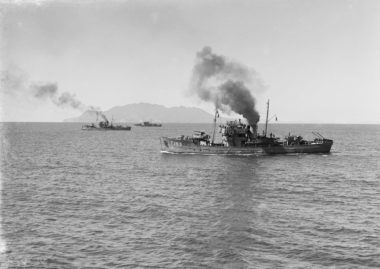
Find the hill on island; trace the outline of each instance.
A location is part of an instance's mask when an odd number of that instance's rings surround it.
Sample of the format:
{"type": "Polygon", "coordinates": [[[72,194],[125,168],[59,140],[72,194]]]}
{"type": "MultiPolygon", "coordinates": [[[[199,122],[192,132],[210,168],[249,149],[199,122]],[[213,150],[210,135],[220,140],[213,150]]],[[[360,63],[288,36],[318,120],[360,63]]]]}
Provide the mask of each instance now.
{"type": "MultiPolygon", "coordinates": [[[[122,106],[117,106],[103,112],[109,120],[113,119],[114,122],[138,122],[147,121],[165,123],[211,123],[213,119],[213,115],[201,109],[193,107],[185,107],[181,106],[177,107],[166,107],[161,105],[145,103],[141,103],[137,104],[130,104],[122,106]]],[[[95,113],[87,111],[78,117],[66,119],[63,122],[93,122],[97,119],[95,113]]]]}

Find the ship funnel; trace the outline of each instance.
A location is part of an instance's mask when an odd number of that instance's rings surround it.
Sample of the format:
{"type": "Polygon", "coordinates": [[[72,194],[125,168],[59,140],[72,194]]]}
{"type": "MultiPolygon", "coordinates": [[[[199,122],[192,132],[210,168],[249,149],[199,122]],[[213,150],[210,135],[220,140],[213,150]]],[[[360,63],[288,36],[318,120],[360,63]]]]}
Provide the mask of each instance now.
{"type": "Polygon", "coordinates": [[[254,138],[257,138],[257,125],[253,125],[255,126],[252,126],[252,133],[254,138]]]}
{"type": "Polygon", "coordinates": [[[255,139],[256,137],[257,139],[257,125],[252,126],[252,127],[249,125],[248,124],[246,130],[247,136],[251,141],[255,139]]]}

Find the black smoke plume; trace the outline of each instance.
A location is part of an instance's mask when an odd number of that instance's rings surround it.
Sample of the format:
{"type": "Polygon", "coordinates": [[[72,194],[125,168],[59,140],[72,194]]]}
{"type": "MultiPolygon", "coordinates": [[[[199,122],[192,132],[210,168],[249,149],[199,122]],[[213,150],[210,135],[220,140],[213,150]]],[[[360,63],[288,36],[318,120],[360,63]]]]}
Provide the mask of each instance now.
{"type": "Polygon", "coordinates": [[[75,95],[67,92],[64,92],[59,96],[57,100],[55,100],[56,104],[60,106],[68,106],[77,109],[82,109],[85,107],[83,103],[79,100],[77,99],[75,95]]]}
{"type": "Polygon", "coordinates": [[[211,47],[204,47],[201,52],[197,52],[196,63],[193,69],[191,84],[191,92],[196,94],[201,100],[213,102],[217,109],[227,112],[231,110],[243,116],[255,130],[260,117],[255,108],[255,100],[250,91],[247,85],[249,85],[256,90],[260,90],[263,86],[255,71],[239,63],[228,60],[224,56],[213,54],[211,47]]]}
{"type": "Polygon", "coordinates": [[[248,88],[245,87],[244,83],[240,81],[236,81],[228,80],[228,81],[219,86],[219,91],[221,95],[220,103],[229,107],[233,111],[239,114],[244,116],[247,120],[249,124],[255,128],[260,117],[258,113],[255,109],[255,101],[250,92],[248,88]]]}
{"type": "Polygon", "coordinates": [[[53,83],[43,83],[45,84],[39,83],[41,84],[33,84],[32,87],[34,90],[34,97],[39,98],[44,98],[48,97],[51,98],[55,98],[57,94],[58,89],[57,84],[53,83]]]}
{"type": "Polygon", "coordinates": [[[0,88],[2,93],[12,96],[15,98],[23,97],[32,97],[41,100],[49,100],[56,105],[60,107],[67,107],[84,111],[86,110],[90,112],[99,113],[100,107],[88,106],[84,104],[73,94],[69,92],[60,92],[57,83],[47,82],[36,82],[30,81],[27,73],[20,68],[14,65],[9,65],[5,70],[1,70],[0,75],[0,88]]]}
{"type": "Polygon", "coordinates": [[[58,87],[56,83],[35,83],[31,85],[31,87],[33,92],[33,96],[38,99],[49,99],[55,104],[58,106],[63,107],[68,107],[82,110],[86,108],[86,107],[75,95],[68,92],[64,92],[60,94],[59,95],[58,88],[58,87]]]}

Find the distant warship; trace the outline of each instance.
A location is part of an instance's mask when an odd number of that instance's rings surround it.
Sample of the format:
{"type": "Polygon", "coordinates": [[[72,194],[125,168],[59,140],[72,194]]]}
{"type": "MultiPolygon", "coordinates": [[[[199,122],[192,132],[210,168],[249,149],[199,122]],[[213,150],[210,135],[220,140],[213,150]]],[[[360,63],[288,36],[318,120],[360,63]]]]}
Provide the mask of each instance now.
{"type": "Polygon", "coordinates": [[[142,123],[135,124],[135,126],[146,127],[161,127],[162,125],[163,124],[156,123],[152,123],[148,121],[145,121],[142,123]]]}
{"type": "Polygon", "coordinates": [[[214,131],[211,137],[203,131],[197,131],[191,136],[180,136],[175,138],[163,137],[160,138],[161,148],[162,152],[175,153],[217,154],[238,155],[268,155],[277,154],[300,153],[329,153],[333,143],[333,140],[325,138],[317,132],[312,133],[317,137],[311,141],[304,140],[301,136],[289,135],[283,140],[273,134],[267,135],[269,104],[269,99],[267,105],[267,112],[265,130],[262,135],[258,135],[256,126],[252,127],[244,124],[240,121],[228,121],[225,125],[220,125],[222,136],[222,143],[214,143],[216,124],[216,120],[218,113],[216,110],[214,121],[214,131]]]}
{"type": "Polygon", "coordinates": [[[88,124],[82,126],[82,130],[105,130],[124,131],[129,131],[131,130],[131,126],[115,125],[107,119],[107,118],[102,112],[96,111],[97,119],[98,120],[99,115],[103,120],[98,123],[99,124],[94,123],[88,124]]]}

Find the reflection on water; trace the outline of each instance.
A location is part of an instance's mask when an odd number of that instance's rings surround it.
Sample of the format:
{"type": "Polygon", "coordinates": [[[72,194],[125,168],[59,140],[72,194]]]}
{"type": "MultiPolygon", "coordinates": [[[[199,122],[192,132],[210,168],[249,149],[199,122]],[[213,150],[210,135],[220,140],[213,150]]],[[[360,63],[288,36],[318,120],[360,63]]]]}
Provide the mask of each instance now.
{"type": "Polygon", "coordinates": [[[237,268],[249,265],[249,263],[244,259],[246,251],[250,251],[254,247],[252,239],[250,236],[252,232],[256,227],[261,214],[260,205],[258,201],[258,192],[260,180],[255,172],[258,167],[258,163],[256,158],[224,158],[221,164],[225,172],[224,174],[218,174],[215,180],[219,186],[218,197],[215,201],[215,207],[218,208],[216,229],[219,233],[215,246],[217,250],[215,262],[221,261],[225,261],[225,265],[237,268]]]}

